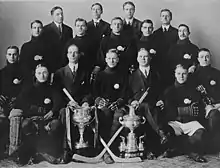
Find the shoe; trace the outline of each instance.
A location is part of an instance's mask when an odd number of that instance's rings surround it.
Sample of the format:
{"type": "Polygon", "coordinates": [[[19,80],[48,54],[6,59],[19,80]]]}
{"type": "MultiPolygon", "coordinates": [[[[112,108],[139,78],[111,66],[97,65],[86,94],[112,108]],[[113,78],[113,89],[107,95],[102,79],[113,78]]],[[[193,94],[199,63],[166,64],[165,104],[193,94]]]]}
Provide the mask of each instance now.
{"type": "Polygon", "coordinates": [[[103,158],[106,164],[113,164],[114,162],[114,161],[109,154],[110,153],[105,153],[104,156],[104,158],[103,158]]]}
{"type": "Polygon", "coordinates": [[[198,154],[194,153],[191,153],[191,155],[190,153],[188,157],[193,160],[200,163],[207,163],[208,162],[207,159],[206,159],[202,156],[198,154]]]}
{"type": "Polygon", "coordinates": [[[164,132],[161,130],[159,130],[159,133],[158,133],[160,137],[160,144],[162,145],[168,142],[168,136],[166,136],[164,132]]]}
{"type": "Polygon", "coordinates": [[[165,151],[164,152],[161,156],[163,157],[161,158],[172,158],[179,155],[180,153],[176,150],[178,149],[168,149],[165,151]]]}
{"type": "Polygon", "coordinates": [[[69,155],[67,151],[64,151],[64,152],[61,158],[60,159],[60,164],[66,164],[70,162],[70,160],[69,155]]]}
{"type": "Polygon", "coordinates": [[[152,160],[156,159],[156,155],[155,154],[151,152],[147,152],[146,157],[146,159],[151,160],[152,160]]]}

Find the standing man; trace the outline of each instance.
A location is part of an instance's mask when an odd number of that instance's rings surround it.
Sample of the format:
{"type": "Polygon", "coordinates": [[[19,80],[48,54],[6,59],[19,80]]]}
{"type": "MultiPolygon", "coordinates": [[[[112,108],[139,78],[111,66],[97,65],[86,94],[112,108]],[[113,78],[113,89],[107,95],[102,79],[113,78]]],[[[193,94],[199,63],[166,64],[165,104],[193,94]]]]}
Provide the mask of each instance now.
{"type": "Polygon", "coordinates": [[[92,37],[95,48],[96,54],[96,56],[100,45],[101,40],[104,36],[109,35],[111,31],[110,28],[110,24],[105,21],[101,18],[101,16],[103,13],[103,6],[99,3],[93,3],[91,7],[92,16],[92,20],[88,22],[88,34],[92,37]]]}
{"type": "Polygon", "coordinates": [[[155,38],[157,49],[157,67],[163,78],[164,76],[164,79],[162,79],[164,84],[164,89],[168,86],[172,84],[172,80],[170,76],[171,71],[169,70],[168,61],[167,56],[168,58],[168,52],[171,46],[171,45],[176,43],[178,39],[178,30],[172,26],[171,27],[172,16],[172,12],[168,9],[162,9],[160,13],[160,15],[162,26],[155,31],[155,38]]]}
{"type": "Polygon", "coordinates": [[[25,79],[23,80],[30,82],[32,82],[32,78],[36,65],[44,61],[45,54],[44,51],[44,45],[41,36],[43,28],[43,23],[39,20],[34,20],[31,24],[31,40],[23,44],[21,48],[20,57],[20,61],[24,76],[25,79]]]}
{"type": "Polygon", "coordinates": [[[174,71],[176,65],[184,62],[184,64],[186,64],[190,73],[193,73],[196,67],[198,61],[197,60],[198,51],[199,49],[195,44],[191,43],[190,39],[189,38],[190,32],[189,27],[185,24],[180,24],[178,28],[178,36],[179,38],[176,44],[173,44],[170,49],[168,54],[168,58],[171,70],[174,71]]]}
{"type": "Polygon", "coordinates": [[[111,24],[111,33],[109,36],[105,36],[102,40],[100,45],[100,49],[98,55],[98,62],[102,69],[104,69],[106,65],[105,56],[109,49],[115,48],[116,49],[119,51],[120,62],[119,63],[120,69],[121,67],[123,71],[128,71],[129,67],[136,62],[136,50],[135,41],[133,40],[128,36],[124,34],[123,33],[123,21],[120,17],[116,17],[112,19],[111,24]]]}
{"type": "Polygon", "coordinates": [[[133,2],[129,1],[128,1],[123,4],[124,17],[123,24],[123,29],[125,33],[125,34],[130,35],[134,38],[138,38],[140,36],[141,22],[141,21],[135,18],[134,17],[135,10],[135,6],[133,2]]]}
{"type": "Polygon", "coordinates": [[[64,47],[67,41],[68,41],[73,37],[73,33],[72,28],[68,26],[63,23],[64,18],[63,13],[63,9],[59,6],[54,6],[51,11],[51,15],[53,20],[52,23],[48,24],[49,25],[44,26],[42,35],[43,41],[44,39],[46,54],[45,52],[46,58],[45,56],[45,61],[48,66],[50,72],[52,73],[56,71],[57,69],[61,68],[64,64],[63,57],[63,53],[64,47]]]}
{"type": "Polygon", "coordinates": [[[77,45],[79,49],[81,52],[81,58],[80,58],[83,63],[84,63],[86,68],[91,72],[93,67],[96,62],[96,55],[95,48],[95,44],[93,40],[89,34],[87,32],[87,23],[85,19],[81,18],[77,18],[75,21],[75,32],[76,36],[68,42],[67,46],[73,44],[77,45]]]}

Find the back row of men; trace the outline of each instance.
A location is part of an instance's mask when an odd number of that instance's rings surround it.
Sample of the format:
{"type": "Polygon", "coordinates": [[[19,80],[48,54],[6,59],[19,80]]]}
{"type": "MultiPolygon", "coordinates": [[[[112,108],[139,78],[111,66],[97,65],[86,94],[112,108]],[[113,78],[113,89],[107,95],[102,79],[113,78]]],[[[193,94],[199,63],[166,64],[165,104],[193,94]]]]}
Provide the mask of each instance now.
{"type": "MultiPolygon", "coordinates": [[[[67,105],[75,108],[79,106],[88,107],[96,103],[99,108],[98,113],[99,133],[107,143],[120,126],[119,118],[127,113],[124,104],[130,104],[137,109],[136,113],[145,117],[148,122],[141,130],[147,134],[146,143],[146,158],[153,158],[158,154],[158,150],[168,156],[173,148],[175,136],[184,135],[188,137],[183,149],[194,160],[200,162],[206,162],[204,156],[204,133],[206,128],[210,136],[218,138],[210,138],[209,143],[219,138],[219,107],[220,71],[210,66],[211,52],[206,49],[199,49],[189,41],[189,26],[182,24],[176,29],[170,26],[172,15],[170,11],[166,9],[161,11],[162,28],[153,33],[153,23],[149,19],[140,23],[133,18],[135,6],[130,2],[126,2],[123,7],[132,22],[132,26],[123,22],[121,18],[117,17],[112,19],[110,33],[103,37],[104,33],[110,30],[108,24],[102,29],[103,20],[99,20],[102,12],[102,6],[96,3],[92,5],[92,10],[99,21],[98,26],[94,21],[87,23],[82,19],[76,19],[76,37],[72,38],[72,30],[63,24],[62,9],[58,7],[54,7],[51,12],[54,22],[44,27],[41,33],[42,25],[41,21],[35,21],[31,24],[32,38],[30,42],[26,43],[22,46],[19,62],[19,49],[14,46],[8,47],[6,52],[7,64],[1,71],[1,116],[0,124],[6,125],[0,127],[2,133],[6,132],[9,117],[11,127],[9,133],[9,156],[18,151],[22,151],[22,157],[35,156],[36,152],[36,142],[38,132],[46,142],[44,135],[49,134],[49,144],[57,151],[60,145],[62,155],[58,163],[67,163],[76,151],[73,147],[77,138],[75,130],[73,135],[69,136],[66,126],[66,112],[63,108],[67,105]],[[64,87],[77,102],[68,100],[62,91],[64,87]],[[140,105],[139,100],[142,95],[149,88],[148,95],[140,105]],[[20,144],[18,139],[22,139],[23,149],[18,150],[20,144]],[[22,138],[19,137],[18,128],[21,124],[22,138]],[[57,146],[55,139],[65,142],[57,146]],[[43,127],[38,126],[40,120],[44,121],[43,127]],[[161,147],[158,142],[166,145],[161,147]],[[68,137],[72,138],[70,144],[68,137]],[[60,28],[58,23],[62,23],[60,28]],[[54,76],[50,77],[53,72],[54,76]]],[[[107,152],[104,157],[105,163],[113,163],[112,159],[107,152]]],[[[91,140],[91,136],[87,136],[91,146],[97,140],[91,140]]],[[[91,135],[91,130],[86,133],[91,135]]]]}

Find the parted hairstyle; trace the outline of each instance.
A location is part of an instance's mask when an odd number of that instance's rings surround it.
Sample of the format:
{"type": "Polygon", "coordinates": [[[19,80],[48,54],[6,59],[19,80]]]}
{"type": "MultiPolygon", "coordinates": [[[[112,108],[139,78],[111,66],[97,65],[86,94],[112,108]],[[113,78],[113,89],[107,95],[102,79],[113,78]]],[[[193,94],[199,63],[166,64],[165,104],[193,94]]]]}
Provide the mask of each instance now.
{"type": "Polygon", "coordinates": [[[58,9],[60,9],[62,12],[63,10],[60,6],[56,6],[52,8],[50,12],[51,15],[53,15],[54,11],[58,9]]]}
{"type": "Polygon", "coordinates": [[[135,4],[133,2],[129,1],[125,2],[123,5],[123,10],[124,8],[127,4],[128,4],[134,7],[135,9],[135,4]]]}
{"type": "Polygon", "coordinates": [[[77,18],[75,21],[75,25],[76,27],[76,23],[79,21],[80,22],[84,22],[87,28],[87,21],[85,19],[81,18],[77,18]]]}
{"type": "Polygon", "coordinates": [[[103,6],[99,3],[95,3],[93,4],[92,4],[91,8],[92,10],[93,6],[98,5],[103,13],[103,6]]]}
{"type": "Polygon", "coordinates": [[[35,20],[31,22],[31,29],[34,23],[38,23],[39,24],[43,27],[43,23],[39,20],[35,20]]]}
{"type": "Polygon", "coordinates": [[[161,13],[166,11],[169,12],[171,19],[172,21],[172,12],[168,9],[164,8],[166,9],[162,9],[160,12],[160,16],[161,14],[161,13]]]}
{"type": "Polygon", "coordinates": [[[19,53],[19,48],[16,46],[8,46],[6,50],[7,53],[8,49],[15,49],[18,55],[19,53]]]}

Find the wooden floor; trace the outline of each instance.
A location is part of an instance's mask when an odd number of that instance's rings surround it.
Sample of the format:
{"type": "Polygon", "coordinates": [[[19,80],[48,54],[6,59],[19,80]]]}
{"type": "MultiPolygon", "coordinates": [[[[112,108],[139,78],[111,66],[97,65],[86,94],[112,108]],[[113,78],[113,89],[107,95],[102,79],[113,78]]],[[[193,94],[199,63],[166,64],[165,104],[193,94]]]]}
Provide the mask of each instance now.
{"type": "MultiPolygon", "coordinates": [[[[191,160],[185,156],[181,156],[175,157],[171,159],[165,158],[159,158],[155,160],[146,160],[140,163],[116,163],[109,165],[108,165],[103,162],[96,164],[77,163],[73,162],[70,163],[65,165],[53,165],[46,162],[42,162],[38,164],[32,165],[23,166],[23,167],[28,168],[220,168],[220,157],[216,155],[210,155],[206,156],[208,163],[197,163],[191,160]]],[[[3,160],[1,161],[0,162],[0,168],[14,168],[18,167],[16,164],[7,160],[3,160]]]]}

